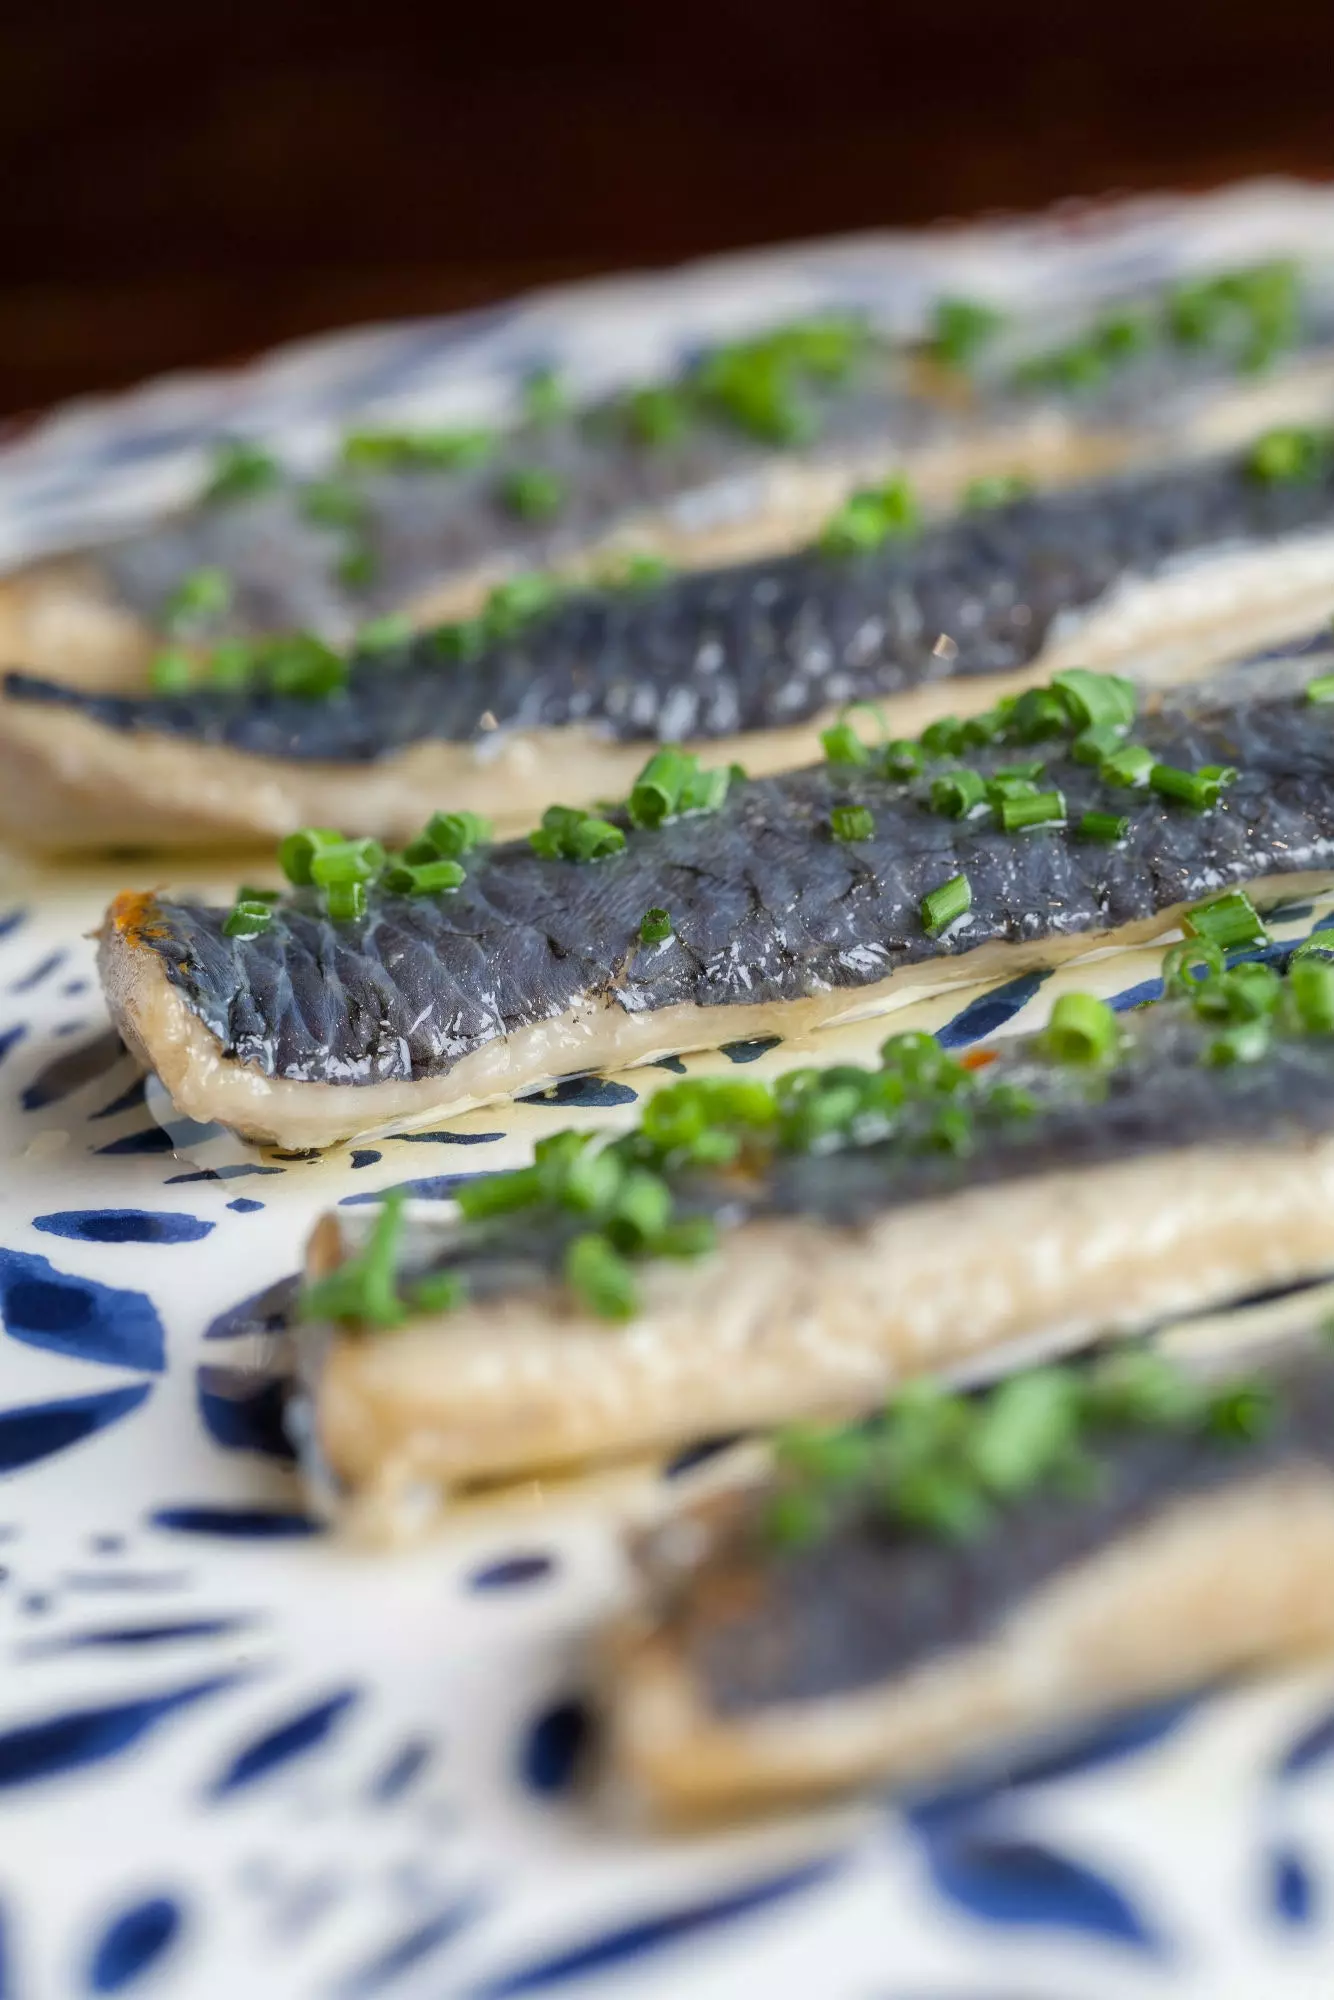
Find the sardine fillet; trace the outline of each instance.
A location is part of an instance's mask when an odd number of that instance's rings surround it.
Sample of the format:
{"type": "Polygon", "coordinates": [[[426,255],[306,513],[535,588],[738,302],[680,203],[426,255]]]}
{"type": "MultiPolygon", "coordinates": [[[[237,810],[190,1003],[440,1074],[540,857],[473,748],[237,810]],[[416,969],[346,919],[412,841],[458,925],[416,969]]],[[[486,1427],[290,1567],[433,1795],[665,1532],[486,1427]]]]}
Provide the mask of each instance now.
{"type": "MultiPolygon", "coordinates": [[[[344,1490],[350,1526],[381,1541],[423,1525],[457,1487],[820,1414],[856,1414],[911,1376],[965,1365],[1026,1339],[1071,1348],[1106,1330],[1128,1332],[1172,1314],[1316,1276],[1334,1266],[1334,1139],[1235,1147],[1193,1146],[1076,1172],[1037,1175],[908,1205],[858,1228],[764,1219],[724,1232],[717,1253],[699,1265],[645,1265],[643,1310],[625,1326],[589,1317],[556,1288],[524,1291],[364,1337],[307,1336],[306,1359],[321,1458],[344,1490]]],[[[314,1243],[318,1263],[337,1255],[334,1222],[314,1243]]]]}
{"type": "Polygon", "coordinates": [[[658,1814],[680,1818],[766,1805],[874,1780],[903,1781],[936,1774],[1033,1732],[1049,1734],[1085,1718],[1334,1643],[1334,1477],[1312,1463],[1248,1480],[1219,1494],[1180,1500],[1030,1595],[993,1635],[854,1694],[775,1705],[753,1715],[723,1716],[713,1710],[668,1633],[631,1617],[610,1635],[599,1657],[609,1768],[658,1814]]]}
{"type": "MultiPolygon", "coordinates": [[[[775,1033],[788,1037],[875,1016],[954,987],[998,981],[1087,954],[1143,943],[1178,928],[1187,905],[1176,906],[1112,931],[1056,935],[1019,943],[999,942],[905,966],[879,982],[753,1005],[702,1006],[683,1003],[641,1012],[626,1011],[610,997],[595,997],[557,1017],[519,1028],[461,1058],[442,1076],[359,1084],[314,1082],[273,1075],[231,1058],[167,976],[160,959],[136,940],[141,898],[129,895],[114,904],[101,934],[99,969],[113,1021],[136,1057],[159,1076],[179,1113],[203,1122],[218,1121],[249,1139],[300,1149],[421,1126],[540,1089],[571,1073],[625,1068],[677,1053],[775,1033]]],[[[1258,901],[1302,898],[1328,887],[1328,873],[1306,871],[1249,882],[1248,891],[1258,901]]]]}

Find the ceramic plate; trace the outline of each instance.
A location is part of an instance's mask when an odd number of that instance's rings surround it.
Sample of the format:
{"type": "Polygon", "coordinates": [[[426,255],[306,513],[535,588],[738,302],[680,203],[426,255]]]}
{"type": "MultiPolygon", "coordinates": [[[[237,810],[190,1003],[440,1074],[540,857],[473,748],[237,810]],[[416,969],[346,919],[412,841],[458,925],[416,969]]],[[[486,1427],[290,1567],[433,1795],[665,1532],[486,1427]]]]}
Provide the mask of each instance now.
{"type": "MultiPolygon", "coordinates": [[[[587,1724],[578,1689],[585,1637],[625,1590],[615,1523],[703,1471],[691,1458],[470,1508],[428,1546],[390,1558],[341,1547],[305,1509],[283,1424],[282,1357],[251,1301],[295,1267],[310,1224],[330,1204],[375,1202],[390,1186],[443,1200],[462,1174],[518,1163],[536,1137],[565,1123],[617,1125],[670,1076],[868,1056],[885,1030],[875,1022],[784,1045],[740,1043],[677,1064],[568,1083],[525,1103],[319,1159],[284,1159],[175,1118],[108,1033],[87,934],[128,869],[39,869],[9,858],[0,924],[0,1997],[128,1993],[172,2000],[410,2000],[556,1994],[671,2000],[1187,2000],[1329,2000],[1334,1972],[1334,1669],[1141,1713],[964,1793],[868,1801],[686,1841],[598,1820],[571,1780],[587,1724]]],[[[187,491],[211,430],[263,428],[310,452],[355,408],[409,415],[498,407],[535,361],[554,361],[591,385],[680,351],[711,331],[812,305],[859,303],[908,328],[940,285],[1021,292],[1078,271],[1107,287],[1300,245],[1334,220],[1329,194],[1265,187],[948,235],[850,240],[550,296],[466,319],[386,329],[284,353],[239,376],[167,384],[52,418],[0,454],[0,551],[9,559],[135,519],[187,491]]],[[[1157,955],[1143,951],[917,1004],[895,1018],[965,1044],[1035,1022],[1062,987],[1093,985],[1127,1005],[1156,991],[1157,955]]],[[[1334,902],[1282,912],[1280,937],[1334,918],[1334,902]]]]}

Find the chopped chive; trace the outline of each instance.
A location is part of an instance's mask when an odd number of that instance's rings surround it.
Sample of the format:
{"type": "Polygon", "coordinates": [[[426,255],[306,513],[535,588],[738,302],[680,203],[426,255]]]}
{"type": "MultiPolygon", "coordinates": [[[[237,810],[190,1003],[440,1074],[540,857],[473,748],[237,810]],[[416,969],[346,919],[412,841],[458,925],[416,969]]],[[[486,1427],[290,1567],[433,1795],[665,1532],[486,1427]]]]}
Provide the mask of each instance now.
{"type": "Polygon", "coordinates": [[[339,880],[330,885],[325,893],[326,908],[330,917],[335,921],[349,921],[358,919],[365,915],[367,907],[367,894],[365,882],[359,879],[349,880],[339,880]]]}
{"type": "Polygon", "coordinates": [[[1197,812],[1214,807],[1224,786],[1236,779],[1237,772],[1233,767],[1206,766],[1193,773],[1155,762],[1149,771],[1149,786],[1160,795],[1181,802],[1197,812]]]}
{"type": "Polygon", "coordinates": [[[267,896],[262,901],[242,890],[223,924],[223,935],[245,940],[259,935],[271,926],[274,913],[267,896]]]}
{"type": "Polygon", "coordinates": [[[647,946],[660,943],[672,935],[672,922],[668,910],[655,906],[647,910],[640,923],[639,934],[641,942],[647,946]]]}
{"type": "Polygon", "coordinates": [[[409,642],[414,632],[410,619],[403,614],[393,614],[368,622],[357,631],[354,642],[356,651],[376,653],[392,649],[409,642]]]}
{"type": "Polygon", "coordinates": [[[874,814],[865,806],[843,805],[832,809],[830,816],[830,830],[835,839],[847,843],[864,841],[873,837],[875,830],[874,814]]]}
{"type": "Polygon", "coordinates": [[[1069,728],[1069,711],[1061,695],[1050,688],[1029,689],[1019,697],[1007,718],[1007,733],[1016,741],[1022,743],[1035,742],[1051,736],[1064,734],[1069,728]]]}
{"type": "Polygon", "coordinates": [[[468,1295],[467,1279],[461,1274],[453,1272],[429,1273],[410,1282],[406,1289],[406,1299],[412,1311],[420,1314],[449,1312],[455,1310],[464,1303],[468,1295]]]}
{"type": "Polygon", "coordinates": [[[602,577],[603,586],[608,589],[628,591],[651,589],[671,579],[676,573],[672,565],[662,557],[648,551],[633,551],[602,577]]]}
{"type": "Polygon", "coordinates": [[[316,525],[341,529],[359,527],[367,510],[364,495],[343,482],[331,480],[312,481],[298,490],[298,506],[304,517],[316,525]]]}
{"type": "Polygon", "coordinates": [[[367,544],[355,546],[344,554],[335,567],[335,572],[340,582],[349,588],[362,588],[373,582],[376,573],[377,563],[375,553],[367,544]]]}
{"type": "Polygon", "coordinates": [[[1310,484],[1322,477],[1329,468],[1334,451],[1334,435],[1328,432],[1293,427],[1271,431],[1254,445],[1246,461],[1251,476],[1265,484],[1310,484]]]}
{"type": "Polygon", "coordinates": [[[1334,963],[1311,956],[1296,960],[1289,969],[1289,985],[1298,1019],[1306,1032],[1323,1033],[1334,1032],[1334,963]]]}
{"type": "Polygon", "coordinates": [[[996,741],[1003,733],[1006,724],[1008,712],[996,707],[980,713],[965,720],[962,726],[962,743],[970,747],[984,747],[996,741]]]}
{"type": "Polygon", "coordinates": [[[1127,744],[1104,757],[1099,768],[1101,779],[1111,787],[1136,789],[1146,785],[1156,761],[1151,752],[1141,745],[1127,744]]]}
{"type": "Polygon", "coordinates": [[[385,887],[394,893],[412,896],[439,893],[457,888],[466,878],[465,870],[458,862],[445,858],[416,862],[400,858],[389,862],[383,877],[385,887]]]}
{"type": "Polygon", "coordinates": [[[557,604],[564,592],[560,579],[539,571],[516,574],[494,588],[487,597],[482,619],[483,634],[486,638],[496,640],[508,637],[557,604]]]}
{"type": "Polygon", "coordinates": [[[1074,992],[1061,995],[1054,1004],[1042,1041],[1047,1053],[1059,1062],[1074,1065],[1093,1065],[1105,1063],[1115,1054],[1119,1040],[1115,1013],[1106,1002],[1086,993],[1074,992]]]}
{"type": "Polygon", "coordinates": [[[971,886],[966,875],[961,872],[922,897],[920,906],[923,925],[930,936],[938,936],[970,909],[972,900],[971,886]]]}
{"type": "Polygon", "coordinates": [[[529,835],[530,847],[544,858],[586,863],[606,857],[625,848],[625,833],[607,820],[577,808],[553,806],[544,813],[541,827],[529,835]]]}
{"type": "Polygon", "coordinates": [[[1224,956],[1218,945],[1203,936],[1173,947],[1166,953],[1163,962],[1164,993],[1169,997],[1195,997],[1205,982],[1221,975],[1225,969],[1224,956]]]}
{"type": "Polygon", "coordinates": [[[464,1218],[470,1221],[482,1221],[528,1208],[541,1200],[544,1190],[538,1169],[532,1166],[507,1172],[479,1174],[462,1182],[456,1190],[455,1199],[464,1218]]]}
{"type": "Polygon", "coordinates": [[[928,348],[933,357],[945,365],[960,369],[967,368],[1000,331],[1005,322],[1003,313],[983,302],[959,297],[944,297],[937,301],[928,348]]]}
{"type": "Polygon", "coordinates": [[[240,440],[226,440],[215,446],[211,472],[202,497],[206,504],[225,503],[251,497],[275,485],[280,477],[280,467],[273,456],[256,445],[240,440]]]}
{"type": "Polygon", "coordinates": [[[632,393],[625,399],[624,408],[626,422],[633,436],[641,443],[651,446],[661,446],[672,443],[683,434],[689,421],[690,407],[688,399],[678,390],[661,386],[648,386],[632,393]]]}
{"type": "Polygon", "coordinates": [[[996,808],[997,816],[1004,831],[1011,832],[1047,825],[1063,823],[1066,817],[1066,803],[1063,793],[1057,788],[1027,796],[1003,797],[996,808]]]}
{"type": "Polygon", "coordinates": [[[997,767],[993,774],[992,783],[1005,784],[1017,781],[1031,781],[1040,776],[1045,767],[1045,760],[1041,757],[997,767]]]}
{"type": "Polygon", "coordinates": [[[956,716],[945,716],[936,719],[921,732],[920,741],[921,750],[929,756],[959,755],[965,746],[965,724],[956,716]]]}
{"type": "Polygon", "coordinates": [[[241,688],[255,675],[258,662],[262,657],[262,648],[258,652],[252,644],[239,639],[225,641],[213,648],[208,657],[206,664],[209,682],[216,687],[241,688]]]}
{"type": "Polygon", "coordinates": [[[1124,739],[1124,730],[1120,725],[1104,724],[1081,729],[1073,740],[1070,753],[1075,762],[1098,767],[1121,749],[1124,739]]]}
{"type": "Polygon", "coordinates": [[[1268,1051],[1271,1038],[1271,1023],[1266,1019],[1252,1019],[1233,1024],[1214,1037],[1205,1053],[1205,1061],[1213,1066],[1244,1065],[1261,1060],[1268,1051]]]}
{"type": "Polygon", "coordinates": [[[1266,1018],[1274,1013],[1282,995],[1282,983],[1274,968],[1263,964],[1244,963],[1232,969],[1219,972],[1199,986],[1193,997],[1197,1014],[1205,1020],[1240,1021],[1266,1018]]]}
{"type": "Polygon", "coordinates": [[[1000,474],[977,477],[968,483],[963,494],[963,507],[970,511],[990,510],[1029,497],[1034,491],[1033,482],[1022,474],[1000,474]]]}
{"type": "Polygon", "coordinates": [[[696,760],[691,754],[669,748],[652,755],[632,785],[628,803],[628,811],[633,824],[640,827],[657,827],[676,813],[686,781],[696,760]]]}
{"type": "Polygon", "coordinates": [[[150,683],[155,692],[166,694],[181,693],[192,686],[195,674],[194,664],[189,655],[178,649],[169,649],[158,654],[153,658],[150,668],[150,683]]]}
{"type": "Polygon", "coordinates": [[[1130,821],[1128,817],[1097,811],[1089,811],[1082,815],[1078,824],[1078,832],[1081,838],[1114,843],[1125,838],[1130,828],[1130,821]]]}
{"type": "Polygon", "coordinates": [[[1183,927],[1189,936],[1201,938],[1224,952],[1268,942],[1268,931],[1245,891],[1236,890],[1196,906],[1187,911],[1183,919],[1183,927]]]}
{"type": "Polygon", "coordinates": [[[404,1195],[393,1190],[385,1196],[371,1234],[362,1251],[302,1293],[299,1312],[304,1320],[337,1319],[384,1327],[399,1325],[407,1316],[407,1309],[397,1287],[397,1263],[404,1222],[404,1195]]]}
{"type": "Polygon", "coordinates": [[[1322,704],[1334,702],[1334,674],[1316,677],[1308,685],[1306,691],[1307,700],[1314,704],[1322,704]]]}
{"type": "Polygon", "coordinates": [[[496,434],[485,429],[408,432],[362,430],[345,435],[339,455],[344,466],[359,473],[459,471],[482,463],[495,451],[496,434]]]}
{"type": "Polygon", "coordinates": [[[876,549],[889,539],[914,534],[920,526],[920,513],[912,490],[905,479],[896,476],[879,486],[855,492],[828,521],[820,539],[820,545],[828,554],[851,555],[876,549]]]}
{"type": "Polygon", "coordinates": [[[621,1179],[610,1207],[608,1230],[614,1245],[624,1251],[639,1250],[652,1246],[670,1221],[673,1197],[667,1183],[660,1175],[644,1169],[633,1169],[621,1179]]]}
{"type": "Polygon", "coordinates": [[[832,764],[853,765],[864,765],[870,762],[871,752],[851,724],[841,721],[820,733],[826,761],[832,764]]]}
{"type": "Polygon", "coordinates": [[[734,781],[745,782],[745,774],[739,765],[704,767],[695,763],[687,774],[679,800],[680,814],[714,812],[723,804],[734,781]]]}
{"type": "Polygon", "coordinates": [[[310,860],[310,878],[313,883],[325,889],[354,883],[365,883],[373,880],[384,864],[385,857],[382,845],[377,840],[365,837],[325,843],[311,853],[310,860]]]}
{"type": "Polygon", "coordinates": [[[638,1308],[638,1291],[633,1268],[602,1234],[590,1232],[576,1237],[567,1250],[565,1258],[565,1276],[571,1288],[597,1316],[614,1320],[631,1318],[638,1308]]]}
{"type": "Polygon", "coordinates": [[[1133,681],[1108,673],[1098,673],[1079,668],[1070,668],[1052,676],[1052,685],[1062,696],[1077,728],[1107,727],[1128,728],[1134,722],[1137,710],[1137,690],[1133,681]]]}
{"type": "Polygon", "coordinates": [[[882,765],[886,776],[894,781],[906,781],[920,774],[925,762],[925,754],[921,746],[909,738],[892,739],[884,748],[881,754],[882,765]]]}
{"type": "Polygon", "coordinates": [[[345,688],[348,678],[348,661],[313,633],[296,632],[260,642],[251,651],[251,674],[277,694],[304,700],[323,699],[345,688]]]}
{"type": "Polygon", "coordinates": [[[488,636],[483,618],[474,618],[434,627],[428,635],[430,643],[443,657],[453,660],[473,660],[485,649],[488,636]]]}
{"type": "Polygon", "coordinates": [[[557,370],[548,366],[535,370],[528,378],[524,386],[523,399],[525,413],[530,422],[539,425],[552,423],[567,414],[570,408],[569,396],[557,370]]]}
{"type": "Polygon", "coordinates": [[[337,828],[304,828],[286,837],[280,845],[278,859],[284,874],[291,883],[297,886],[308,886],[313,880],[312,869],[315,858],[319,853],[344,844],[344,836],[337,828]]]}
{"type": "Polygon", "coordinates": [[[169,596],[164,607],[164,622],[172,629],[204,619],[219,616],[228,609],[232,598],[232,583],[226,573],[215,567],[198,568],[183,578],[169,596]]]}
{"type": "Polygon", "coordinates": [[[976,771],[966,768],[939,776],[932,781],[929,798],[932,812],[956,818],[964,818],[986,798],[988,790],[986,783],[976,771]]]}
{"type": "Polygon", "coordinates": [[[452,813],[435,813],[427,823],[422,836],[440,856],[456,859],[477,846],[490,843],[493,831],[491,822],[483,816],[467,811],[452,813]]]}
{"type": "Polygon", "coordinates": [[[997,774],[986,783],[986,796],[993,807],[999,808],[1000,803],[1008,798],[1037,796],[1040,788],[1032,779],[1026,776],[997,774]]]}
{"type": "Polygon", "coordinates": [[[523,519],[537,521],[550,519],[558,512],[565,498],[564,482],[555,474],[544,467],[515,468],[501,482],[500,498],[509,511],[523,519]]]}

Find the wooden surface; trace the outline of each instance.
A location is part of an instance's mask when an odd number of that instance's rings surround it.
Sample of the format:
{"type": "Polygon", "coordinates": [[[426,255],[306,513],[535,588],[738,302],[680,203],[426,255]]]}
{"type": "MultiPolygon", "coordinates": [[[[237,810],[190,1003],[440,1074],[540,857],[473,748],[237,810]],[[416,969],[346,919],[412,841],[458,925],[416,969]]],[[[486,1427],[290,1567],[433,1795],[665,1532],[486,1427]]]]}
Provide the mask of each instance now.
{"type": "Polygon", "coordinates": [[[6,0],[0,29],[0,412],[17,410],[177,365],[223,360],[332,324],[467,305],[548,280],[791,236],[1046,203],[1065,194],[1207,183],[1262,170],[1334,175],[1334,4],[1329,0],[1271,0],[1263,7],[1170,0],[1091,9],[1063,0],[957,0],[950,6],[719,0],[534,9],[343,5],[343,0],[240,0],[215,8],[101,0],[6,0]]]}

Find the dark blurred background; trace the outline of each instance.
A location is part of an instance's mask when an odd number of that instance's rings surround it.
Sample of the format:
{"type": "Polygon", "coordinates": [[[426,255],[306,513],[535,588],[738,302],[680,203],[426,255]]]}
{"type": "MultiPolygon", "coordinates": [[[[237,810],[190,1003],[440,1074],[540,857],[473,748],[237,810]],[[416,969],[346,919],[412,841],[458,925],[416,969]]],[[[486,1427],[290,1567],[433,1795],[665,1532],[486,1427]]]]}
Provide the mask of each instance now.
{"type": "Polygon", "coordinates": [[[786,237],[1041,204],[1068,194],[1209,183],[1263,170],[1334,174],[1334,0],[1080,5],[1077,0],[960,0],[910,9],[867,0],[672,0],[660,5],[407,7],[326,0],[242,0],[201,8],[175,0],[0,0],[0,412],[12,412],[177,365],[236,359],[277,340],[339,323],[471,305],[537,283],[786,237]]]}

